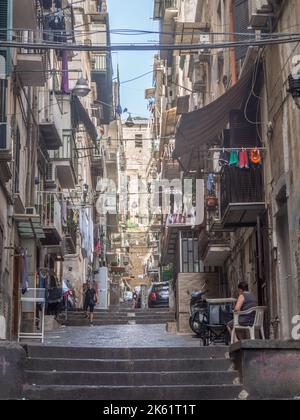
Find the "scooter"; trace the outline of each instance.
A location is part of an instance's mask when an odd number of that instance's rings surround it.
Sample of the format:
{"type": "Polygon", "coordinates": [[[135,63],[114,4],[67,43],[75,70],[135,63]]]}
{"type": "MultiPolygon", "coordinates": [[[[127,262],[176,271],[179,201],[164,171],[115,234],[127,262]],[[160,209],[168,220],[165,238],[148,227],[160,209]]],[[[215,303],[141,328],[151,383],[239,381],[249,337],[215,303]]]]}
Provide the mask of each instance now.
{"type": "Polygon", "coordinates": [[[190,314],[189,323],[191,328],[194,333],[201,337],[204,333],[203,326],[207,321],[207,303],[204,297],[207,292],[205,291],[194,291],[191,295],[190,306],[189,310],[190,314]]]}
{"type": "Polygon", "coordinates": [[[192,293],[190,303],[190,316],[189,321],[192,331],[200,337],[204,346],[209,346],[210,344],[223,343],[228,346],[230,340],[229,333],[227,329],[227,324],[233,317],[231,305],[224,305],[209,303],[204,299],[204,295],[208,292],[199,291],[192,293]]]}

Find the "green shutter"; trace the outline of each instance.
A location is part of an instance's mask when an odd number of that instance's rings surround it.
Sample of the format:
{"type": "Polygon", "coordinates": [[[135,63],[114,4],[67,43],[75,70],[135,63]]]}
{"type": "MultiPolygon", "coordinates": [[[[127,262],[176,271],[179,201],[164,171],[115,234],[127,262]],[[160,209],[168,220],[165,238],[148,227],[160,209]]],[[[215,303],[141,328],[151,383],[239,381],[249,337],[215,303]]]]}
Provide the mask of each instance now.
{"type": "MultiPolygon", "coordinates": [[[[2,39],[3,41],[12,39],[12,31],[6,31],[7,28],[12,29],[12,0],[0,0],[0,43],[2,39]]],[[[6,72],[8,76],[11,72],[11,48],[1,48],[0,54],[5,57],[6,61],[6,72]]]]}
{"type": "Polygon", "coordinates": [[[0,40],[6,40],[7,38],[7,32],[2,30],[5,29],[8,27],[8,0],[0,0],[0,40]]]}

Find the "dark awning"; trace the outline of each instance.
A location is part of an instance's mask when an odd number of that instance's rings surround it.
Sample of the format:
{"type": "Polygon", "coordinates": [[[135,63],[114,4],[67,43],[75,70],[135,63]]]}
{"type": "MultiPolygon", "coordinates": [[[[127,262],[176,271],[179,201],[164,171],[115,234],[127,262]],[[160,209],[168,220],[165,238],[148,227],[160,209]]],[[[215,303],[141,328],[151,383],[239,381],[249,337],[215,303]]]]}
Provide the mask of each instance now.
{"type": "Polygon", "coordinates": [[[201,146],[215,142],[218,137],[228,124],[230,111],[234,109],[240,109],[245,100],[251,85],[253,74],[253,67],[251,66],[244,74],[237,83],[224,94],[213,102],[206,106],[198,110],[182,115],[176,133],[175,140],[176,138],[174,157],[181,157],[194,149],[201,148],[201,146]]]}
{"type": "Polygon", "coordinates": [[[87,132],[92,141],[97,145],[98,134],[95,126],[91,120],[89,114],[80,101],[78,97],[74,96],[73,95],[72,108],[72,112],[73,122],[77,127],[81,122],[85,127],[87,132]]]}

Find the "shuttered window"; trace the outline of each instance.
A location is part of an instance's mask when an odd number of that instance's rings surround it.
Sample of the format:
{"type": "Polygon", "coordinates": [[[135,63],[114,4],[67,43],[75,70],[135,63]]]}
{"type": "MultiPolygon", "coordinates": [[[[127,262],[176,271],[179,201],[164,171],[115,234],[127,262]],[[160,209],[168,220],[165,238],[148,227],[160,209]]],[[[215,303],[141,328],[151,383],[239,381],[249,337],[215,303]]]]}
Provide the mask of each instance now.
{"type": "Polygon", "coordinates": [[[0,40],[6,40],[7,38],[7,31],[6,31],[8,24],[8,0],[0,0],[0,40]]]}
{"type": "MultiPolygon", "coordinates": [[[[249,28],[250,21],[249,10],[249,5],[248,0],[235,0],[234,7],[234,27],[235,33],[250,33],[249,28]]],[[[239,60],[244,58],[247,52],[248,47],[237,47],[236,50],[236,59],[239,60]]],[[[236,41],[244,41],[249,38],[242,36],[236,36],[236,41]]]]}
{"type": "Polygon", "coordinates": [[[7,123],[6,125],[7,120],[6,113],[6,98],[7,84],[7,80],[5,79],[0,79],[0,149],[6,149],[6,131],[7,123]]]}
{"type": "Polygon", "coordinates": [[[3,77],[3,64],[5,59],[6,70],[6,74],[10,73],[11,68],[10,57],[10,49],[1,48],[1,41],[6,41],[4,40],[11,39],[11,32],[9,37],[8,34],[7,29],[12,27],[11,17],[12,13],[11,14],[12,0],[0,0],[0,55],[2,59],[0,65],[1,66],[0,71],[0,77],[3,77]]]}

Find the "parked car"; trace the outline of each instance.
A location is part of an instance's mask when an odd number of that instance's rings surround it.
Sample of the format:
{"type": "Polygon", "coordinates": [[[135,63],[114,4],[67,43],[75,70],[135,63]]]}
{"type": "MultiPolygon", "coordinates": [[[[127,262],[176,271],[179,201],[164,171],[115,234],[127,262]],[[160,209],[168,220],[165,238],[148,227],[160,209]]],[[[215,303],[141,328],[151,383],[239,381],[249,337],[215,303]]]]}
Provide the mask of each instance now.
{"type": "Polygon", "coordinates": [[[149,291],[148,302],[148,307],[150,308],[161,307],[165,308],[169,308],[169,282],[161,282],[157,283],[153,283],[149,291]]]}

